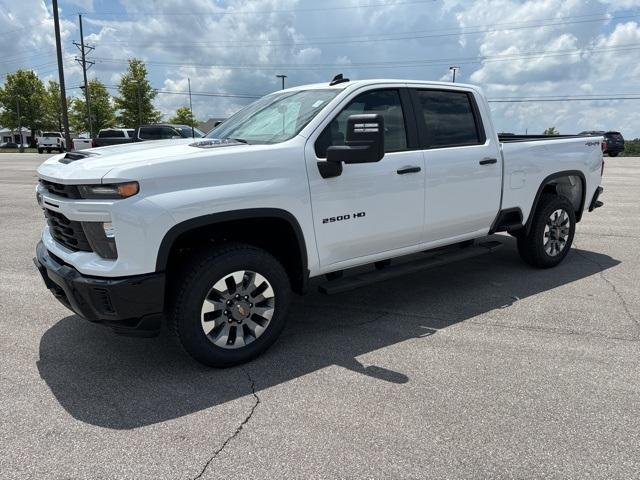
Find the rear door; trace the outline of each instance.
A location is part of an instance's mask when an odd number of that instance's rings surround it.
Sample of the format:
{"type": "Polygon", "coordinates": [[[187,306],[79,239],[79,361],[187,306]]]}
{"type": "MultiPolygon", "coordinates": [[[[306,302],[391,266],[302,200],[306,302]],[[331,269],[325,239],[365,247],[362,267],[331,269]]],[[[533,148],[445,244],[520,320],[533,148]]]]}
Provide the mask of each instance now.
{"type": "Polygon", "coordinates": [[[424,224],[424,159],[421,151],[417,149],[417,135],[410,97],[406,89],[396,87],[392,88],[377,87],[359,91],[346,101],[340,112],[323,126],[320,134],[307,143],[305,156],[307,161],[316,238],[320,262],[323,267],[343,262],[340,266],[345,267],[363,262],[364,257],[418,244],[421,240],[424,224]],[[333,178],[322,178],[318,171],[317,162],[326,160],[326,149],[332,145],[344,145],[347,121],[350,114],[379,113],[385,118],[385,155],[379,162],[344,165],[342,174],[333,178]]]}
{"type": "Polygon", "coordinates": [[[417,120],[420,144],[423,149],[426,171],[425,234],[423,239],[427,242],[486,234],[499,211],[502,182],[502,160],[496,138],[491,129],[485,131],[480,110],[472,91],[444,88],[416,88],[411,90],[417,120]]]}

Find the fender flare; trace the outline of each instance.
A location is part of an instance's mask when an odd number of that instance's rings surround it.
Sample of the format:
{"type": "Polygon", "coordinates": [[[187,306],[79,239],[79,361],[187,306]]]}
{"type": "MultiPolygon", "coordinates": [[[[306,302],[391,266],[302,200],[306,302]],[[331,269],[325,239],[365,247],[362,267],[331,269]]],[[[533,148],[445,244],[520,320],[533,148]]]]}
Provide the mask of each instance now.
{"type": "Polygon", "coordinates": [[[576,214],[576,222],[580,222],[585,205],[586,191],[586,179],[584,173],[578,170],[568,170],[564,171],[556,172],[546,177],[541,183],[534,198],[534,200],[525,225],[525,230],[527,234],[529,233],[531,228],[533,215],[536,210],[544,188],[551,181],[556,178],[570,176],[576,176],[580,178],[582,186],[582,196],[580,206],[576,214]]]}
{"type": "Polygon", "coordinates": [[[296,218],[289,212],[281,209],[269,208],[255,208],[221,212],[192,218],[177,224],[167,231],[162,240],[158,252],[156,266],[156,271],[161,272],[165,270],[167,266],[171,249],[177,239],[183,234],[198,228],[235,220],[266,218],[274,218],[286,221],[292,227],[298,243],[303,276],[308,278],[308,256],[306,244],[302,230],[296,218]]]}

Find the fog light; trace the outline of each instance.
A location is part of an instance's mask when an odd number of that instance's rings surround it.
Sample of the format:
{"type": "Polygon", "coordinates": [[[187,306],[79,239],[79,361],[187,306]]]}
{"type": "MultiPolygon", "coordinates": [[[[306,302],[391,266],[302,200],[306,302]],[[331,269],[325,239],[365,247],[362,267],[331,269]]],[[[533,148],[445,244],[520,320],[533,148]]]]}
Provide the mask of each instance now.
{"type": "Polygon", "coordinates": [[[103,225],[104,232],[106,237],[109,238],[115,238],[115,229],[112,223],[113,222],[104,222],[103,225]]]}

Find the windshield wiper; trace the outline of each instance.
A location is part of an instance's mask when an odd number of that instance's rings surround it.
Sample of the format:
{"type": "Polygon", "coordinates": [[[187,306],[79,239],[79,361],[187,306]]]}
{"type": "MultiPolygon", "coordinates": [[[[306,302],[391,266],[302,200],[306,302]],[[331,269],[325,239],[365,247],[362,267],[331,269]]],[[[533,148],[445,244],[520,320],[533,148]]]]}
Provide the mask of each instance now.
{"type": "Polygon", "coordinates": [[[245,144],[249,144],[250,143],[246,140],[241,138],[236,138],[226,137],[225,139],[236,141],[236,142],[245,144]]]}

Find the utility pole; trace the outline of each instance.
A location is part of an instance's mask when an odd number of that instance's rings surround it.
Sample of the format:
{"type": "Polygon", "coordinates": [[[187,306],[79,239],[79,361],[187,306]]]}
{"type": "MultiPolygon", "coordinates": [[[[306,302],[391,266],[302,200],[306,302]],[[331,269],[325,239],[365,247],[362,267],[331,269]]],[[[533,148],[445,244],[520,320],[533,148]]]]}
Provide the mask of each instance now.
{"type": "Polygon", "coordinates": [[[20,141],[19,148],[19,152],[22,153],[24,152],[23,138],[21,121],[20,104],[20,99],[21,98],[17,97],[17,106],[18,126],[18,130],[20,141]]]}
{"type": "Polygon", "coordinates": [[[458,66],[451,66],[450,65],[449,70],[452,71],[452,82],[455,83],[456,79],[456,72],[461,68],[458,66]]]}
{"type": "Polygon", "coordinates": [[[280,74],[275,76],[278,78],[281,78],[282,82],[282,90],[286,89],[285,88],[285,78],[287,78],[287,75],[280,74]]]}
{"type": "Polygon", "coordinates": [[[191,126],[192,134],[192,138],[195,138],[195,133],[194,129],[193,120],[195,120],[194,115],[193,117],[192,99],[191,90],[190,79],[188,76],[188,80],[189,100],[189,104],[192,122],[191,126]]]}
{"type": "Polygon", "coordinates": [[[84,89],[85,96],[90,137],[93,138],[93,126],[90,103],[90,95],[87,77],[87,64],[89,64],[89,68],[94,65],[95,62],[89,61],[86,60],[86,54],[94,49],[95,47],[85,46],[84,41],[83,31],[82,14],[79,14],[80,44],[74,41],[74,45],[79,48],[81,55],[81,59],[75,59],[83,67],[84,89]]]}
{"type": "Polygon", "coordinates": [[[60,98],[62,114],[62,119],[65,136],[65,146],[67,150],[71,150],[73,146],[70,133],[68,118],[68,113],[66,97],[66,92],[64,76],[61,41],[57,0],[52,0],[56,45],[60,92],[61,97],[60,98]]]}

